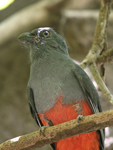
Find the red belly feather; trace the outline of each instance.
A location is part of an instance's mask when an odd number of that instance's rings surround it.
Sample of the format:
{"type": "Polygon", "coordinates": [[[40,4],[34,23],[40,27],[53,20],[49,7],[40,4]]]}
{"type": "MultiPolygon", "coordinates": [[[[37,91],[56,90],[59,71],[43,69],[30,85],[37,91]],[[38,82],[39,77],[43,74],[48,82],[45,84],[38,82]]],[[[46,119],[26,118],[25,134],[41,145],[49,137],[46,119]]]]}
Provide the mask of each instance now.
{"type": "MultiPolygon", "coordinates": [[[[62,100],[63,96],[60,96],[60,97],[55,104],[54,107],[51,108],[44,113],[40,113],[39,116],[44,126],[48,126],[48,123],[46,121],[46,117],[49,121],[50,119],[54,125],[60,124],[64,122],[70,121],[71,120],[76,119],[79,114],[83,114],[85,116],[93,114],[92,110],[91,110],[87,101],[86,100],[82,101],[78,101],[77,103],[65,105],[62,104],[62,100]],[[78,103],[80,103],[82,107],[82,111],[78,114],[76,107],[78,103]]],[[[55,142],[56,148],[56,150],[99,150],[99,134],[95,131],[90,133],[77,135],[61,140],[57,142],[55,142]]]]}

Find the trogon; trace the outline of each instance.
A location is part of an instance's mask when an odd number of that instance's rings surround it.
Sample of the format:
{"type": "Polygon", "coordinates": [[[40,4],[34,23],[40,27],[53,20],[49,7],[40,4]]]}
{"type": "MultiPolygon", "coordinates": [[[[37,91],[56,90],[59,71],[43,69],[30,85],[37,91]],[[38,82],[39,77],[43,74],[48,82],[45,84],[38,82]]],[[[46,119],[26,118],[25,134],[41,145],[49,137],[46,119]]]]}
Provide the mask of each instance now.
{"type": "MultiPolygon", "coordinates": [[[[97,113],[102,111],[102,110],[98,94],[92,82],[88,76],[83,69],[72,60],[69,56],[67,47],[64,39],[51,28],[49,27],[43,27],[36,29],[31,32],[23,33],[18,37],[19,41],[23,42],[28,47],[29,51],[30,63],[31,61],[30,70],[30,75],[27,89],[28,101],[33,118],[34,118],[39,126],[51,126],[59,124],[75,119],[80,115],[86,116],[97,113]]],[[[51,145],[54,150],[104,150],[104,129],[96,131],[90,133],[77,135],[64,139],[58,141],[52,144],[51,145]]]]}

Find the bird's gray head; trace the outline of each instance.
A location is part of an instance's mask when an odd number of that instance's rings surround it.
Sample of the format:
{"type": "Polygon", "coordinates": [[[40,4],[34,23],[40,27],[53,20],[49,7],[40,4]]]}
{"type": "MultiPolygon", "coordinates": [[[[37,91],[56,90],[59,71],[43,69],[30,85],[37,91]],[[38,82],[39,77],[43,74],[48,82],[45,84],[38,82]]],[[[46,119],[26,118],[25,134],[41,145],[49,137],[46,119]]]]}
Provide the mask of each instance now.
{"type": "Polygon", "coordinates": [[[42,27],[37,29],[36,29],[30,32],[27,32],[22,34],[18,36],[18,40],[29,46],[30,50],[30,57],[34,57],[32,59],[40,57],[44,54],[46,53],[44,52],[50,52],[50,53],[55,51],[59,53],[61,53],[67,55],[68,55],[68,52],[66,44],[63,38],[52,29],[53,28],[47,27],[42,27]]]}

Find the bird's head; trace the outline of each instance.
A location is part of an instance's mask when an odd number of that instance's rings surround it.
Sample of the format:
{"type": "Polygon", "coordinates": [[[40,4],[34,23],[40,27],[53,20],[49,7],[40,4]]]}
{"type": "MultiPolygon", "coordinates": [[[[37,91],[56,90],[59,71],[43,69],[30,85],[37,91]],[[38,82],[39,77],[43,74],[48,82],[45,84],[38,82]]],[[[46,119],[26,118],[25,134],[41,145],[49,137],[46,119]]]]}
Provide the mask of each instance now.
{"type": "Polygon", "coordinates": [[[32,59],[40,57],[46,52],[52,52],[57,51],[55,52],[61,53],[67,55],[68,55],[68,52],[66,44],[63,38],[52,29],[53,28],[47,27],[42,27],[37,29],[36,29],[30,32],[22,33],[22,34],[18,36],[18,40],[27,45],[30,47],[31,54],[30,54],[31,56],[29,57],[33,57],[32,59]]]}

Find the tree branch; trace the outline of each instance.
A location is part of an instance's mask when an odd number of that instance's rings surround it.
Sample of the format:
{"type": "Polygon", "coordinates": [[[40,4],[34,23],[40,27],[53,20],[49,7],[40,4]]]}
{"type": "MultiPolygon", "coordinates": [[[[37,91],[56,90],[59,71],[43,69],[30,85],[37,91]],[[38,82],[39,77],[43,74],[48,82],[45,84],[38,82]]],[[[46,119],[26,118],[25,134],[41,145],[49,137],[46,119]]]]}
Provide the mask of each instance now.
{"type": "Polygon", "coordinates": [[[109,111],[102,112],[97,114],[92,114],[94,115],[87,116],[83,118],[83,121],[80,121],[80,123],[78,126],[76,118],[75,120],[74,120],[50,127],[46,128],[44,134],[45,132],[45,136],[41,135],[39,131],[33,132],[32,133],[17,137],[13,139],[11,139],[1,144],[0,147],[1,150],[29,150],[40,147],[44,146],[44,145],[52,143],[62,139],[67,138],[72,136],[91,132],[102,129],[103,128],[113,126],[113,110],[109,110],[109,111]]]}
{"type": "Polygon", "coordinates": [[[101,65],[106,63],[111,62],[113,61],[113,48],[112,48],[108,50],[98,57],[96,61],[96,64],[101,65]]]}
{"type": "MultiPolygon", "coordinates": [[[[105,61],[105,55],[100,56],[102,55],[101,54],[106,48],[106,38],[107,34],[106,32],[106,28],[108,24],[108,20],[111,9],[111,2],[108,0],[101,0],[101,5],[99,13],[99,15],[97,23],[95,32],[94,39],[91,50],[89,52],[85,59],[80,63],[82,64],[80,64],[82,68],[86,68],[84,67],[88,66],[93,76],[93,77],[98,85],[100,89],[103,93],[113,105],[113,96],[108,89],[102,79],[99,73],[98,74],[98,70],[95,63],[96,61],[98,62],[99,60],[96,60],[100,57],[98,56],[102,57],[100,59],[101,61],[103,57],[105,61]]],[[[112,54],[112,50],[111,48],[110,52],[104,52],[104,54],[109,54],[107,53],[112,54]]],[[[111,58],[113,57],[112,55],[111,58]]]]}
{"type": "Polygon", "coordinates": [[[92,47],[89,52],[85,59],[80,63],[82,64],[80,64],[82,68],[84,68],[90,64],[91,63],[96,61],[96,60],[99,56],[99,55],[104,48],[104,45],[106,41],[106,28],[108,24],[108,19],[111,9],[111,4],[109,0],[101,0],[101,5],[99,13],[99,15],[97,23],[95,32],[94,39],[92,46],[92,47]]]}
{"type": "Polygon", "coordinates": [[[107,98],[109,101],[109,102],[113,104],[113,96],[109,91],[105,84],[100,76],[99,72],[98,71],[95,63],[94,63],[90,65],[89,64],[89,68],[96,82],[101,90],[107,98]]]}

